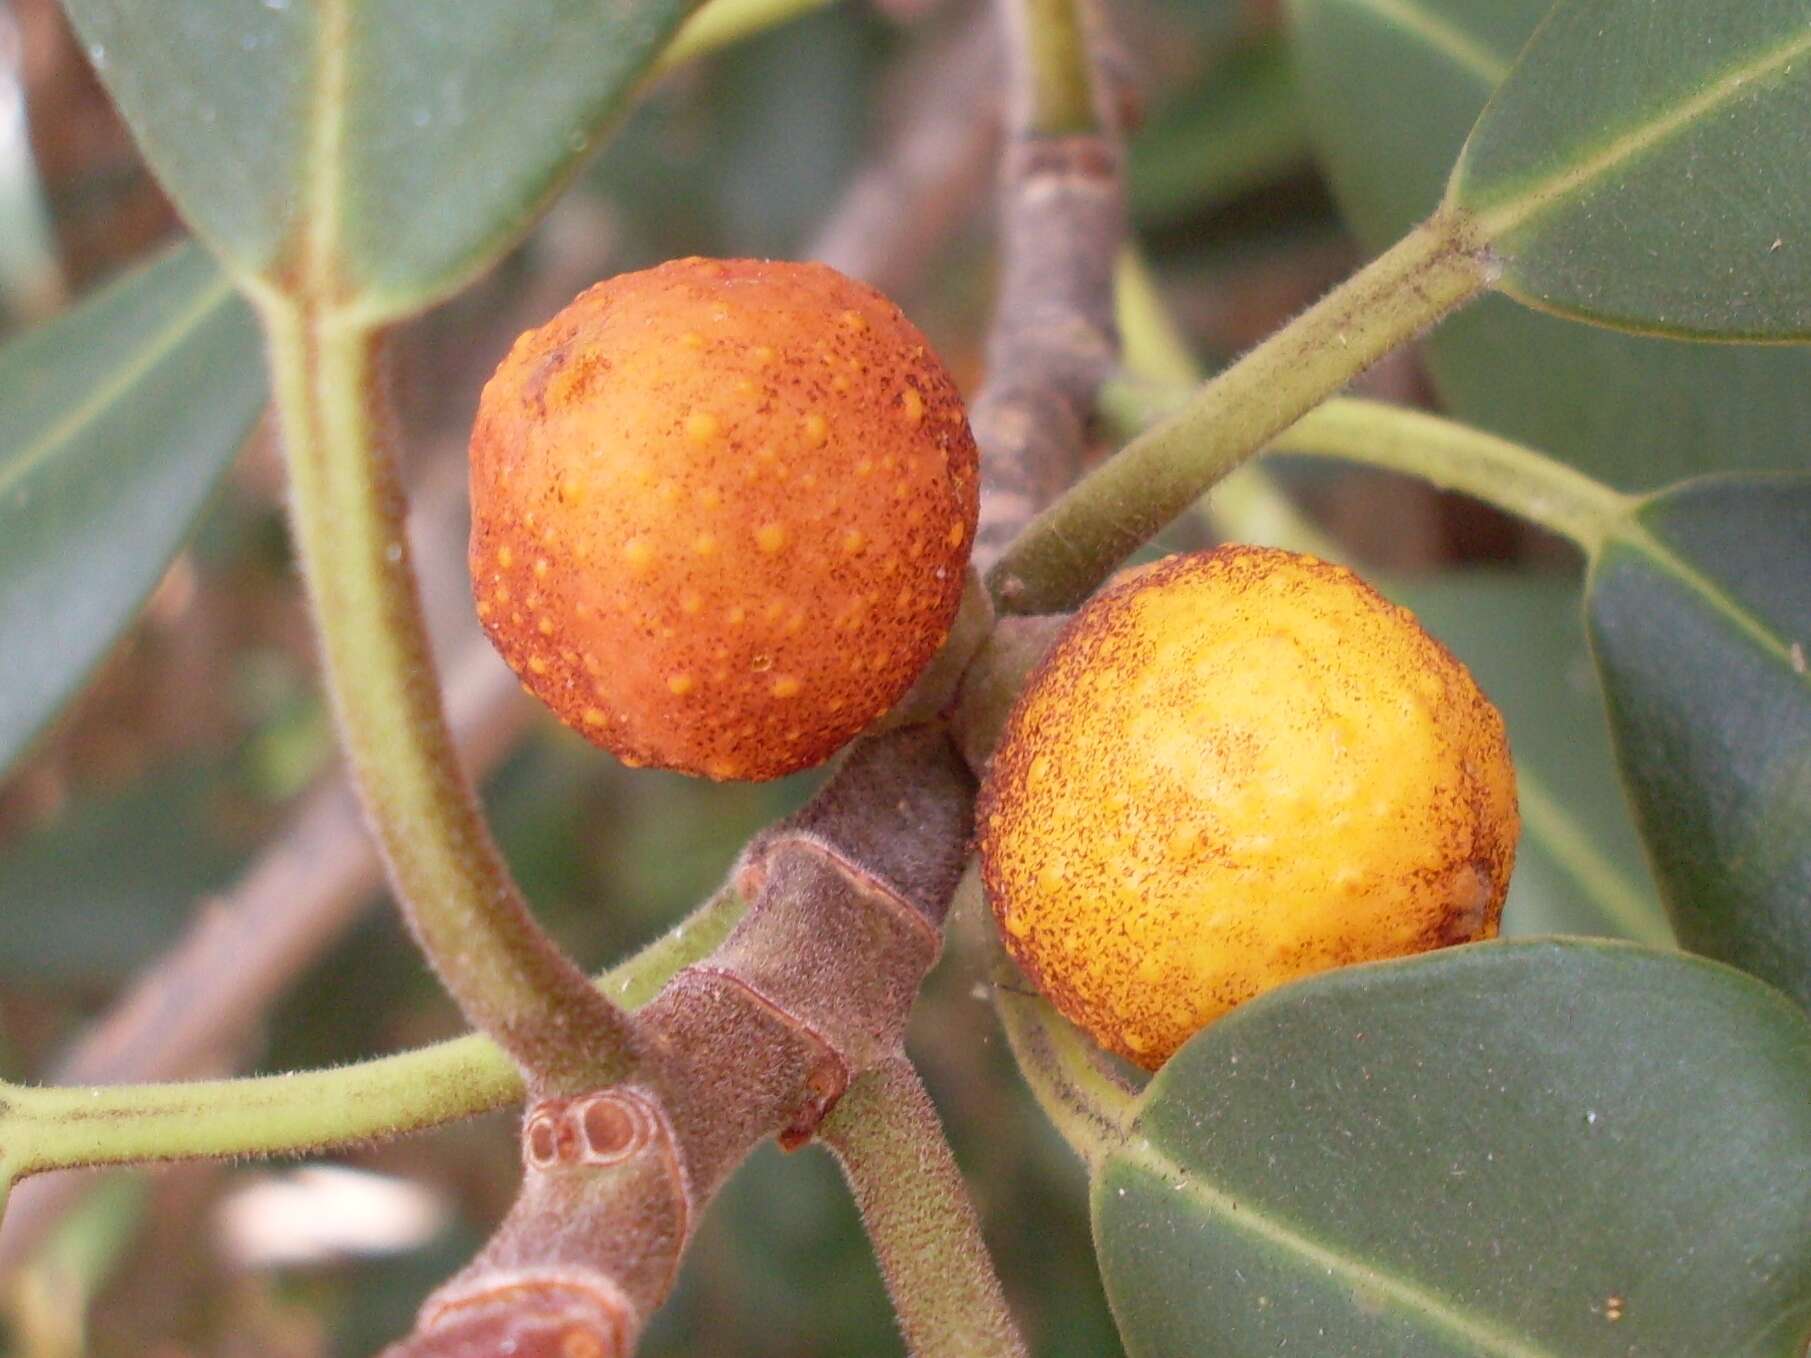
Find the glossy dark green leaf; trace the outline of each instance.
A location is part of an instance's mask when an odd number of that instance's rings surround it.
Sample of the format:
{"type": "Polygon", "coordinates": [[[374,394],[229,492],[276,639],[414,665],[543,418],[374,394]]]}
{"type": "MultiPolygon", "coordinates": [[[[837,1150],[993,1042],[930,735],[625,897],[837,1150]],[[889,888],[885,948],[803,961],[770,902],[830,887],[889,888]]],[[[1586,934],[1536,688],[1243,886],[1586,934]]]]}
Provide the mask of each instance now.
{"type": "MultiPolygon", "coordinates": [[[[1534,312],[1504,298],[1490,296],[1450,319],[1425,342],[1429,367],[1446,406],[1468,421],[1558,456],[1623,488],[1648,488],[1716,469],[1801,467],[1811,461],[1811,349],[1707,345],[1622,333],[1534,312]]],[[[1309,123],[1343,210],[1368,248],[1381,250],[1435,208],[1472,124],[1551,4],[1547,0],[1290,0],[1309,123]]]]}
{"type": "Polygon", "coordinates": [[[1502,926],[1506,936],[1567,933],[1620,937],[1665,946],[1672,938],[1620,786],[1579,608],[1580,589],[1575,579],[1479,571],[1410,582],[1388,590],[1463,661],[1504,716],[1515,762],[1523,829],[1502,926]]]}
{"type": "Polygon", "coordinates": [[[79,307],[0,350],[0,658],[0,772],[6,768],[79,685],[134,615],[185,537],[217,479],[234,456],[264,400],[259,341],[251,315],[204,253],[190,245],[106,289],[79,307]]]}
{"type": "Polygon", "coordinates": [[[1548,940],[1486,944],[1325,974],[1250,1002],[1200,1034],[1150,1083],[1125,1146],[1107,1154],[1092,1189],[1097,1243],[1110,1297],[1133,1358],[1307,1354],[1362,1358],[1625,1358],[1629,1355],[1801,1358],[1811,1326],[1811,1023],[1779,993],[1719,964],[1614,942],[1548,940]]]}
{"type": "Polygon", "coordinates": [[[331,273],[337,295],[373,318],[416,310],[490,263],[521,234],[621,106],[690,7],[689,0],[468,0],[458,5],[400,0],[250,0],[225,8],[211,0],[65,0],[91,57],[185,217],[238,271],[282,288],[304,270],[331,273]]]}
{"type": "Polygon", "coordinates": [[[1787,477],[1715,478],[1692,482],[1644,501],[1626,531],[1608,541],[1593,568],[1588,599],[1589,624],[1622,769],[1676,931],[1687,946],[1754,972],[1811,1006],[1811,674],[1811,475],[1787,477]]]}
{"type": "Polygon", "coordinates": [[[1645,331],[1764,339],[1811,338],[1811,205],[1801,188],[1811,164],[1811,10],[1800,0],[1754,0],[1708,6],[1699,0],[1559,0],[1498,89],[1467,142],[1450,190],[1451,200],[1479,217],[1504,270],[1497,287],[1536,306],[1645,331]]]}

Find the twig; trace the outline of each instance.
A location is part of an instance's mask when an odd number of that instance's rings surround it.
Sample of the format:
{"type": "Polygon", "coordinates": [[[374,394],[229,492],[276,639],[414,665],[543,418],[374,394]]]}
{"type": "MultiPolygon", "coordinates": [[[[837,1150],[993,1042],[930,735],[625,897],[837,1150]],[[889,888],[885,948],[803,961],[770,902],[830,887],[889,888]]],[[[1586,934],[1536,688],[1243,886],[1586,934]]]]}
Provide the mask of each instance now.
{"type": "Polygon", "coordinates": [[[1069,0],[1005,0],[1012,93],[1012,130],[1003,161],[1000,211],[1002,275],[988,354],[989,379],[970,412],[982,454],[984,495],[975,555],[977,568],[985,572],[1032,517],[1077,477],[1095,394],[1117,360],[1113,294],[1113,264],[1125,232],[1125,201],[1120,148],[1109,121],[1097,117],[1091,129],[1076,129],[1075,81],[1049,72],[1048,48],[1078,56],[1080,50],[1060,40],[1034,49],[1029,37],[1036,26],[1067,10],[1071,29],[1077,28],[1069,0]]]}
{"type": "Polygon", "coordinates": [[[1198,390],[1186,405],[1120,450],[1036,518],[995,565],[988,582],[1002,611],[1045,612],[1072,607],[1086,597],[1125,557],[1278,434],[1385,354],[1414,337],[1486,289],[1493,275],[1474,222],[1459,212],[1442,211],[1415,228],[1397,244],[1198,390]]]}
{"type": "Polygon", "coordinates": [[[940,946],[941,922],[962,867],[975,785],[941,729],[918,725],[864,740],[807,809],[753,842],[736,880],[750,910],[727,940],[703,962],[686,968],[634,1020],[641,1062],[634,1081],[568,1097],[543,1097],[530,1104],[522,1131],[526,1175],[516,1205],[480,1256],[425,1303],[414,1335],[388,1351],[389,1358],[444,1358],[494,1352],[575,1352],[623,1358],[672,1285],[681,1256],[716,1188],[759,1142],[774,1134],[788,1148],[809,1139],[854,1078],[898,1058],[913,999],[940,946]]]}
{"type": "Polygon", "coordinates": [[[855,1082],[821,1130],[821,1140],[834,1152],[845,1173],[877,1255],[910,1353],[916,1358],[1010,1358],[1027,1353],[994,1274],[975,1211],[941,1129],[937,1112],[911,1063],[903,1055],[874,1068],[855,1082]]]}
{"type": "MultiPolygon", "coordinates": [[[[48,1075],[50,1082],[74,1086],[180,1079],[195,1076],[215,1034],[253,1027],[274,998],[369,909],[382,882],[382,867],[350,788],[338,774],[313,794],[238,881],[199,911],[187,934],[141,976],[48,1075]]],[[[986,89],[974,65],[994,54],[991,22],[971,32],[936,70],[952,72],[952,82],[915,83],[901,132],[849,189],[811,253],[856,276],[904,284],[957,219],[967,185],[998,137],[993,95],[982,95],[976,120],[954,129],[942,115],[970,107],[969,92],[986,89]],[[900,210],[900,203],[940,205],[933,232],[908,223],[919,213],[900,210]]],[[[508,752],[533,711],[461,606],[443,610],[460,621],[459,639],[441,642],[449,652],[447,702],[457,740],[474,775],[480,777],[508,752]]],[[[413,529],[431,619],[437,599],[463,596],[463,460],[448,456],[431,464],[432,484],[417,488],[413,529]]],[[[0,1278],[13,1271],[95,1179],[83,1170],[40,1174],[14,1187],[0,1226],[0,1278]]],[[[555,306],[595,272],[598,261],[590,255],[563,263],[510,310],[526,324],[555,306]]],[[[616,994],[617,1001],[634,1009],[648,996],[616,994]]]]}
{"type": "MultiPolygon", "coordinates": [[[[794,1136],[807,1134],[846,1079],[896,1056],[896,1035],[870,1022],[878,1006],[902,1023],[919,975],[934,950],[881,940],[828,942],[828,926],[849,927],[848,897],[875,900],[896,892],[895,905],[854,916],[896,932],[898,897],[937,899],[952,885],[961,833],[915,808],[906,793],[926,793],[922,761],[882,756],[850,762],[848,799],[911,816],[874,842],[911,850],[890,867],[901,876],[896,888],[872,879],[866,865],[839,861],[834,842],[805,818],[780,840],[811,840],[787,850],[757,848],[751,862],[756,884],[767,877],[760,916],[712,961],[651,1006],[647,1021],[661,1055],[647,1073],[651,1089],[620,1088],[540,1101],[524,1126],[531,1171],[522,1201],[483,1258],[428,1303],[421,1345],[403,1353],[438,1353],[454,1333],[532,1333],[538,1299],[558,1309],[575,1301],[561,1290],[562,1267],[584,1262],[599,1290],[587,1296],[616,1351],[655,1300],[670,1283],[670,1271],[707,1189],[779,1118],[794,1136]],[[497,1293],[496,1280],[537,1265],[553,1269],[550,1293],[497,1293]],[[618,1131],[647,1180],[625,1198],[612,1148],[618,1131]],[[566,1177],[569,1152],[603,1173],[566,1177]],[[678,1188],[663,1148],[676,1150],[684,1181],[678,1188]],[[630,1249],[630,1225],[655,1231],[630,1249]],[[723,1053],[725,1036],[738,1037],[737,1052],[723,1053]],[[559,1182],[586,1187],[568,1194],[550,1186],[559,1182]],[[634,1304],[627,1314],[615,1301],[626,1292],[634,1304]],[[556,1239],[545,1230],[552,1218],[562,1223],[556,1239]],[[607,1270],[613,1259],[623,1266],[623,1278],[607,1270]],[[648,1211],[621,1210],[630,1201],[648,1211]]],[[[1004,291],[1034,301],[1051,280],[1004,291]]]]}

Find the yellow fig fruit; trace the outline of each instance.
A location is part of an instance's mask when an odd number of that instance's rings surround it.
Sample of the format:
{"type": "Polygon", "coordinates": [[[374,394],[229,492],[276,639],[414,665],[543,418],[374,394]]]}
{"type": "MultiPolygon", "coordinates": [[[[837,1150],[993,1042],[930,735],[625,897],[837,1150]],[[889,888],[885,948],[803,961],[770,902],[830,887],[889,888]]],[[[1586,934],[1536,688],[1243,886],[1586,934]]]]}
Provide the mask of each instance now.
{"type": "Polygon", "coordinates": [[[1243,1001],[1309,972],[1495,936],[1519,833],[1513,768],[1502,721],[1466,669],[1413,618],[1341,566],[1269,548],[1234,547],[1169,558],[1130,575],[1085,605],[1032,675],[1009,718],[983,787],[977,821],[984,882],[1008,951],[1055,1005],[1105,1047],[1154,1070],[1197,1031],[1243,1001]]]}

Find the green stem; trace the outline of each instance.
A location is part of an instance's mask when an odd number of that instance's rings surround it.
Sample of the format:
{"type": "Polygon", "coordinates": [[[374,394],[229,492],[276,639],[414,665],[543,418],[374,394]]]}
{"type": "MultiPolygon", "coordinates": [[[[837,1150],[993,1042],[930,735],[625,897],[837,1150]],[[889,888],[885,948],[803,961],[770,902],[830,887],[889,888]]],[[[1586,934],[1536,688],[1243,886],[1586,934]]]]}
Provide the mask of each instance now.
{"type": "Polygon", "coordinates": [[[1059,136],[1091,133],[1098,127],[1091,83],[1091,66],[1087,35],[1078,0],[1009,0],[1009,18],[1013,28],[1016,82],[1026,106],[1022,129],[1035,136],[1059,136]]]}
{"type": "Polygon", "coordinates": [[[468,1018],[552,1089],[576,1091],[622,1080],[632,1069],[629,1022],[545,936],[518,892],[489,834],[451,739],[432,662],[403,527],[404,504],[390,454],[375,333],[322,309],[275,300],[263,304],[276,402],[290,477],[293,534],[307,582],[325,675],[351,772],[386,860],[392,885],[421,946],[468,1018]]]}
{"type": "MultiPolygon", "coordinates": [[[[1127,439],[1137,436],[1160,415],[1166,415],[1183,403],[1178,401],[1152,412],[1156,392],[1142,383],[1191,391],[1203,380],[1203,372],[1171,314],[1149,268],[1134,247],[1123,252],[1116,275],[1116,305],[1125,371],[1142,381],[1136,388],[1124,383],[1110,383],[1101,391],[1100,406],[1104,419],[1127,439]]],[[[1337,560],[1340,547],[1297,509],[1266,468],[1251,462],[1225,478],[1201,504],[1218,536],[1244,542],[1286,547],[1337,560]]]]}
{"type": "Polygon", "coordinates": [[[936,1110],[910,1062],[902,1056],[862,1073],[853,1083],[818,1132],[842,1166],[871,1239],[910,1354],[918,1358],[1021,1358],[1027,1351],[1006,1303],[969,1194],[944,1136],[936,1110]]]}
{"type": "Polygon", "coordinates": [[[1041,1109],[1077,1155],[1092,1167],[1122,1141],[1136,1105],[1135,1092],[1106,1068],[1104,1055],[1031,987],[1004,949],[982,891],[979,872],[972,864],[959,889],[951,912],[963,922],[962,935],[985,961],[996,1011],[1016,1061],[1041,1109]]]}
{"type": "Polygon", "coordinates": [[[659,77],[688,62],[701,58],[756,34],[828,5],[831,0],[711,0],[688,18],[653,65],[649,78],[659,77]]]}
{"type": "Polygon", "coordinates": [[[1334,457],[1415,476],[1444,489],[1460,491],[1572,539],[1589,556],[1594,555],[1608,533],[1626,517],[1632,499],[1594,479],[1522,445],[1442,417],[1369,399],[1329,400],[1275,440],[1271,451],[1334,457]]]}
{"type": "MultiPolygon", "coordinates": [[[[400,1135],[507,1105],[523,1097],[523,1079],[504,1052],[484,1036],[475,1034],[410,1052],[336,1069],[243,1079],[92,1087],[0,1087],[0,1168],[15,1175],[85,1166],[228,1156],[293,1154],[400,1135]]],[[[674,929],[595,981],[597,989],[634,1009],[652,997],[676,970],[713,952],[743,915],[743,902],[726,886],[674,929]]]]}
{"type": "Polygon", "coordinates": [[[1092,1167],[1121,1142],[1135,1106],[1135,1093],[1106,1074],[1084,1035],[1061,1017],[1047,1001],[1030,990],[1021,975],[1011,968],[994,983],[995,1007],[1018,1065],[1042,1110],[1077,1155],[1092,1167]]]}
{"type": "Polygon", "coordinates": [[[1134,550],[1192,504],[1203,492],[1358,373],[1488,287],[1490,275],[1467,217],[1445,212],[1423,223],[1392,248],[1200,389],[1184,407],[1124,447],[1032,522],[994,568],[988,582],[1003,610],[1050,613],[1075,606],[1134,550]]]}

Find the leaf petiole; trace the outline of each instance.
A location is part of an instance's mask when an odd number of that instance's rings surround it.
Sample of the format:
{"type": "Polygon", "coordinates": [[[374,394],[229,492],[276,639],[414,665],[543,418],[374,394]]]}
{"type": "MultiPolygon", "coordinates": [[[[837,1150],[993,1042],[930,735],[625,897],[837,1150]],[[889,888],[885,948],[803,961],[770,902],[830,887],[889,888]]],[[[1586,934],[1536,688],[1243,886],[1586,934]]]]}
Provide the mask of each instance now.
{"type": "Polygon", "coordinates": [[[1345,398],[1326,402],[1278,438],[1270,447],[1273,452],[1335,457],[1419,477],[1443,489],[1459,491],[1568,537],[1590,557],[1621,524],[1633,503],[1631,498],[1545,455],[1496,435],[1438,416],[1372,400],[1345,398]]]}
{"type": "MultiPolygon", "coordinates": [[[[508,1057],[485,1036],[473,1035],[343,1068],[239,1079],[92,1087],[0,1087],[0,1182],[38,1172],[83,1166],[235,1156],[296,1154],[401,1135],[504,1106],[523,1095],[522,1079],[508,1057]]],[[[648,1001],[674,972],[714,951],[742,916],[745,903],[727,885],[661,938],[595,980],[596,989],[630,1009],[648,1001]]]]}
{"type": "Polygon", "coordinates": [[[323,668],[353,780],[385,857],[395,894],[419,943],[468,1018],[544,1081],[568,1089],[594,1088],[622,1078],[633,1065],[630,1025],[540,929],[493,843],[454,750],[430,653],[402,522],[404,503],[393,464],[377,331],[334,315],[321,303],[278,299],[262,303],[274,393],[291,490],[291,522],[319,640],[323,668]]]}
{"type": "Polygon", "coordinates": [[[914,1358],[1023,1358],[1027,1349],[1008,1308],[981,1233],[978,1218],[927,1091],[903,1054],[866,1072],[855,1081],[818,1133],[841,1164],[881,1267],[894,1308],[914,1358]]]}
{"type": "Polygon", "coordinates": [[[988,583],[1004,612],[1052,612],[1076,605],[1135,549],[1190,506],[1203,492],[1365,368],[1489,287],[1493,274],[1470,219],[1461,213],[1442,213],[1419,225],[1392,248],[1195,392],[1184,405],[1133,440],[1032,521],[989,574],[988,583]]]}
{"type": "Polygon", "coordinates": [[[691,61],[700,59],[735,43],[827,6],[830,0],[711,0],[692,13],[659,56],[650,70],[649,79],[657,78],[691,61]]]}

